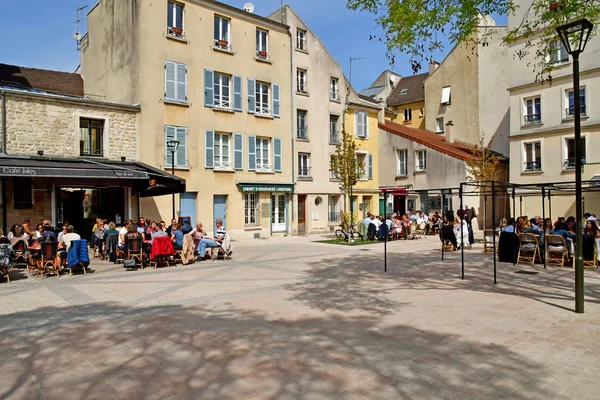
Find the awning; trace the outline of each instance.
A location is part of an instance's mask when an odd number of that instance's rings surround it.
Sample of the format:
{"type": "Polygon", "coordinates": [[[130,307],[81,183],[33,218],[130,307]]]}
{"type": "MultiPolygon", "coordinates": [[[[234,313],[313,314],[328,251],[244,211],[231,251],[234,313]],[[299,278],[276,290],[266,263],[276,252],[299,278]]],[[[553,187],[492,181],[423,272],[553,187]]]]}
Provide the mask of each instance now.
{"type": "Polygon", "coordinates": [[[288,193],[292,193],[294,188],[294,184],[265,183],[238,183],[243,193],[254,192],[271,192],[288,193]]]}
{"type": "Polygon", "coordinates": [[[126,162],[110,161],[102,159],[67,159],[48,157],[22,157],[0,156],[0,176],[9,177],[54,178],[60,184],[69,184],[69,181],[85,182],[91,185],[108,184],[115,184],[135,187],[142,197],[185,192],[185,180],[139,162],[126,162]]]}
{"type": "Polygon", "coordinates": [[[403,196],[407,195],[408,193],[405,187],[380,187],[379,189],[381,193],[386,194],[390,194],[394,195],[403,196]]]}

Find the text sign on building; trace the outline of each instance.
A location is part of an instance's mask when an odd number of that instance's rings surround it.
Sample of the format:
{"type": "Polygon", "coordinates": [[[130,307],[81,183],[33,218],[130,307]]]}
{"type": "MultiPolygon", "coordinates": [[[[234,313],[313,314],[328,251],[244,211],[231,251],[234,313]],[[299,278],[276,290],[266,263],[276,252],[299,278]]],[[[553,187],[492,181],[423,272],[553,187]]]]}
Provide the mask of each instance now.
{"type": "Polygon", "coordinates": [[[58,177],[81,178],[115,178],[120,179],[124,178],[135,179],[148,179],[147,173],[140,171],[115,170],[107,169],[76,169],[54,168],[44,168],[12,167],[0,167],[1,175],[4,176],[17,176],[40,177],[58,177]]]}
{"type": "Polygon", "coordinates": [[[241,185],[242,192],[277,192],[290,193],[294,190],[292,185],[280,186],[272,186],[250,185],[241,185]]]}

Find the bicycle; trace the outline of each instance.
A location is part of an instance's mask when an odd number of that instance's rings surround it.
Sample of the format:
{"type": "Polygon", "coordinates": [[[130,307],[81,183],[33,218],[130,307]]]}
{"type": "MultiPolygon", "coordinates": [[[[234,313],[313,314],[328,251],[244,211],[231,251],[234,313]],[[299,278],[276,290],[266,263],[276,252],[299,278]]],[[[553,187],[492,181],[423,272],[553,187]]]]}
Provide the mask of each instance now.
{"type": "Polygon", "coordinates": [[[337,239],[342,240],[348,240],[348,238],[350,238],[354,240],[359,239],[362,241],[364,240],[363,236],[359,231],[354,228],[354,226],[349,226],[351,227],[347,230],[342,227],[342,228],[336,230],[335,233],[337,239]]]}

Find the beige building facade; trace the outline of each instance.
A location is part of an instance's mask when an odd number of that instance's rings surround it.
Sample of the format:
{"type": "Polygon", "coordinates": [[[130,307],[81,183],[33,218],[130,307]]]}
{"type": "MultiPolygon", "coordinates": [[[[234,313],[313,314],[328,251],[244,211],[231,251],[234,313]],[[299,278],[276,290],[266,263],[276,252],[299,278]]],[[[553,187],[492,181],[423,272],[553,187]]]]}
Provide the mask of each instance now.
{"type": "Polygon", "coordinates": [[[472,43],[468,41],[457,44],[439,65],[435,64],[425,82],[425,128],[445,137],[448,142],[459,141],[476,145],[482,135],[486,144],[491,143],[492,150],[504,155],[508,155],[509,109],[509,96],[505,89],[508,87],[508,66],[507,49],[502,44],[502,39],[507,30],[507,26],[497,26],[493,18],[486,16],[481,18],[477,34],[480,39],[485,36],[486,45],[472,43]]]}
{"type": "MultiPolygon", "coordinates": [[[[292,71],[290,57],[294,42],[286,25],[215,1],[199,0],[145,2],[104,0],[88,13],[88,33],[82,42],[82,67],[86,95],[100,99],[140,104],[143,111],[140,116],[140,160],[169,172],[174,161],[176,174],[187,181],[187,191],[176,197],[175,217],[190,217],[193,223],[202,222],[208,233],[213,232],[215,219],[222,219],[232,237],[267,237],[273,234],[288,234],[292,232],[292,195],[294,191],[292,132],[295,111],[292,107],[292,71]],[[178,140],[179,146],[172,159],[166,145],[169,140],[178,140]]],[[[172,216],[171,195],[141,201],[141,214],[147,218],[169,220],[172,216]]]]}
{"type": "MultiPolygon", "coordinates": [[[[574,130],[574,104],[578,96],[573,92],[572,60],[558,41],[548,44],[556,50],[547,58],[547,63],[553,67],[551,84],[536,82],[536,73],[533,69],[533,54],[521,60],[511,56],[525,48],[525,41],[518,41],[508,48],[510,76],[509,88],[510,98],[510,182],[515,184],[566,183],[575,181],[574,130]]],[[[600,180],[600,106],[600,71],[598,60],[600,49],[600,39],[596,36],[590,39],[584,51],[580,56],[580,83],[581,131],[584,154],[583,181],[600,180]]],[[[572,192],[561,193],[556,190],[550,190],[551,204],[546,199],[546,216],[555,220],[558,216],[575,216],[575,199],[572,192]]],[[[541,198],[525,196],[517,201],[513,215],[542,215],[541,198]]],[[[600,197],[596,192],[583,193],[584,211],[600,215],[600,197]]],[[[509,27],[515,27],[524,16],[518,13],[509,19],[509,27]]]]}

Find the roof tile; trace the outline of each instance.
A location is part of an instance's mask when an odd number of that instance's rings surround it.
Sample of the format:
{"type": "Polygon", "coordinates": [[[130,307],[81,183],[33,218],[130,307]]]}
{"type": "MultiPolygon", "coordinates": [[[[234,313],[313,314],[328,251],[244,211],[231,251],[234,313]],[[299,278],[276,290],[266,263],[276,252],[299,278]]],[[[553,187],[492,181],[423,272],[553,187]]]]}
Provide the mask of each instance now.
{"type": "Polygon", "coordinates": [[[428,76],[428,72],[411,76],[403,77],[388,97],[387,102],[387,106],[394,106],[425,100],[424,81],[428,76]],[[405,94],[401,94],[405,88],[406,89],[405,94]]]}
{"type": "Polygon", "coordinates": [[[40,69],[23,67],[5,64],[0,64],[0,85],[10,86],[25,89],[33,89],[45,91],[49,93],[66,95],[80,97],[84,97],[83,80],[80,74],[40,69]]]}

